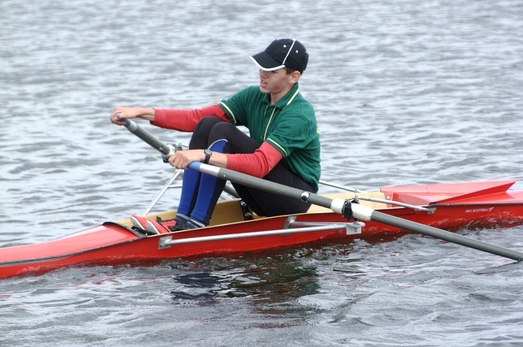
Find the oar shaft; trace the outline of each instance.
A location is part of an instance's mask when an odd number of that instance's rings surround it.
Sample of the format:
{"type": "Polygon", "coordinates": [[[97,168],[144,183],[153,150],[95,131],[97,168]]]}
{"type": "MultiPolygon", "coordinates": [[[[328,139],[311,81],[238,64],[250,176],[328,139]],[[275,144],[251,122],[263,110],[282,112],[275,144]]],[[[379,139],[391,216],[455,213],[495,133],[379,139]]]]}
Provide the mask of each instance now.
{"type": "Polygon", "coordinates": [[[410,231],[419,233],[450,242],[493,254],[519,261],[523,260],[523,253],[473,239],[464,236],[439,229],[426,225],[393,216],[378,211],[374,211],[371,213],[370,220],[398,227],[410,231]]]}
{"type": "Polygon", "coordinates": [[[366,221],[374,221],[389,225],[398,227],[405,230],[422,234],[486,252],[519,261],[523,260],[523,253],[515,251],[469,238],[453,233],[415,222],[407,220],[376,211],[369,207],[355,203],[350,203],[350,208],[346,208],[347,202],[340,199],[332,199],[308,192],[251,176],[227,169],[204,164],[198,162],[194,162],[189,165],[189,168],[223,179],[254,188],[297,199],[328,208],[335,212],[342,214],[345,218],[352,218],[352,217],[366,221]]]}
{"type": "Polygon", "coordinates": [[[313,193],[270,181],[262,179],[238,172],[228,169],[205,164],[197,162],[192,162],[188,168],[198,171],[226,180],[250,187],[299,200],[331,209],[333,203],[333,199],[329,198],[313,193]]]}

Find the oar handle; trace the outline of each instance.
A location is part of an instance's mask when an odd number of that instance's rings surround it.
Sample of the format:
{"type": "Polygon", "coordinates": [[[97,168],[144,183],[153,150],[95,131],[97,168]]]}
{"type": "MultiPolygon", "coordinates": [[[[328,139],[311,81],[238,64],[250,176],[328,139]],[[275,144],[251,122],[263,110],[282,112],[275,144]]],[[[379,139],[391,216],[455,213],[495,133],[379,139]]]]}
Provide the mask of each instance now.
{"type": "Polygon", "coordinates": [[[176,152],[176,148],[169,144],[165,144],[159,140],[151,134],[142,128],[133,121],[125,118],[125,126],[130,132],[134,134],[155,149],[159,151],[162,155],[165,161],[176,152]]]}

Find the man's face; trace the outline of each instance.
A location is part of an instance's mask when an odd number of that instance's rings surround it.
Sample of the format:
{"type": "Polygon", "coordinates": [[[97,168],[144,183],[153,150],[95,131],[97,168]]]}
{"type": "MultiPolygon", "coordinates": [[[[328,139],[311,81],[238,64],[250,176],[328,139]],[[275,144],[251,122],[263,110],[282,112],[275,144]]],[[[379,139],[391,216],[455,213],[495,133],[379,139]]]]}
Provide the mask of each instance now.
{"type": "Polygon", "coordinates": [[[274,71],[269,71],[259,70],[260,82],[260,90],[262,93],[277,94],[291,89],[294,83],[296,83],[295,77],[291,74],[287,74],[285,67],[274,71]]]}

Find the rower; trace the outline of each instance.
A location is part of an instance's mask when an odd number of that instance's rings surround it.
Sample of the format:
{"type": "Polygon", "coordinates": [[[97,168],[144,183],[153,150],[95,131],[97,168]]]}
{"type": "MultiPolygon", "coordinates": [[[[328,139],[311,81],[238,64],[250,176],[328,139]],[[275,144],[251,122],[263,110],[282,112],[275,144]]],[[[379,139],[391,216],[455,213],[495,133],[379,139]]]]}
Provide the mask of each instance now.
{"type": "MultiPolygon", "coordinates": [[[[137,215],[132,217],[135,227],[157,232],[206,227],[209,223],[217,201],[226,184],[226,180],[193,170],[186,170],[192,162],[199,162],[233,170],[305,191],[317,192],[320,175],[320,144],[319,133],[313,106],[300,94],[299,81],[307,66],[309,54],[303,44],[299,40],[286,38],[275,40],[263,51],[250,57],[259,69],[259,84],[248,87],[215,105],[195,110],[116,107],[110,117],[115,125],[125,125],[127,119],[138,118],[149,120],[155,126],[193,133],[188,150],[178,151],[168,157],[168,162],[174,167],[185,170],[179,207],[175,219],[164,221],[147,220],[137,215]],[[249,129],[249,136],[237,127],[243,126],[249,129]]],[[[284,197],[233,182],[235,190],[253,212],[261,216],[271,216],[307,212],[311,203],[284,197]]]]}

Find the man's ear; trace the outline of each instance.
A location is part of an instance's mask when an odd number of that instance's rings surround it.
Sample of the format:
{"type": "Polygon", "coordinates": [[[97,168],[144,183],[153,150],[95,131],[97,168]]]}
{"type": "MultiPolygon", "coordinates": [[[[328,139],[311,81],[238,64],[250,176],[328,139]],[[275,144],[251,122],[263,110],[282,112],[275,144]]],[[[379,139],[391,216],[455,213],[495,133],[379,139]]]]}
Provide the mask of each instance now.
{"type": "Polygon", "coordinates": [[[300,77],[301,77],[301,73],[298,71],[293,71],[291,74],[291,78],[289,82],[293,84],[297,83],[298,82],[300,77]]]}

